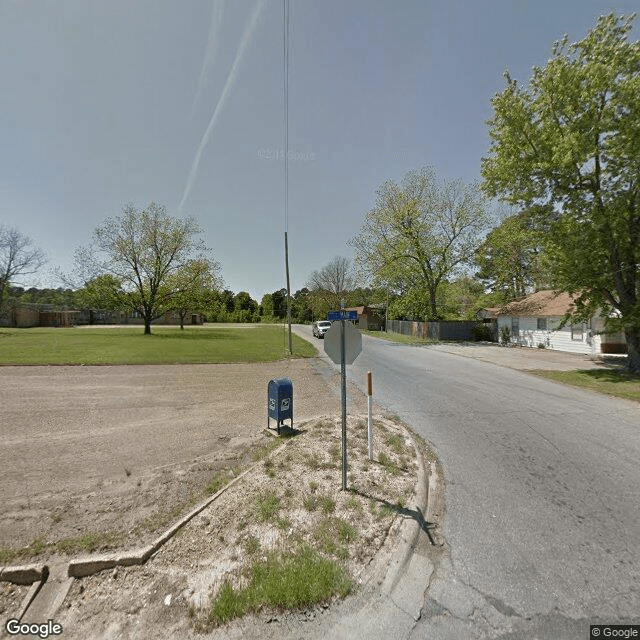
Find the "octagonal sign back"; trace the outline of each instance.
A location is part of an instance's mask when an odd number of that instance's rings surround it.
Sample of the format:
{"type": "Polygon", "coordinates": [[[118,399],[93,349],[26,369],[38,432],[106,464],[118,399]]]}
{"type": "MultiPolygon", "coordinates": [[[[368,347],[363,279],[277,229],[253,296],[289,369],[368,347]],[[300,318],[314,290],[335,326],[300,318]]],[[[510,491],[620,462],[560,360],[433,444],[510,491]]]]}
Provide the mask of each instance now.
{"type": "MultiPolygon", "coordinates": [[[[345,321],[345,364],[352,364],[355,360],[362,350],[362,336],[358,329],[349,321],[345,321]]],[[[341,360],[341,321],[333,323],[331,327],[324,337],[324,350],[334,363],[340,364],[341,360]]]]}

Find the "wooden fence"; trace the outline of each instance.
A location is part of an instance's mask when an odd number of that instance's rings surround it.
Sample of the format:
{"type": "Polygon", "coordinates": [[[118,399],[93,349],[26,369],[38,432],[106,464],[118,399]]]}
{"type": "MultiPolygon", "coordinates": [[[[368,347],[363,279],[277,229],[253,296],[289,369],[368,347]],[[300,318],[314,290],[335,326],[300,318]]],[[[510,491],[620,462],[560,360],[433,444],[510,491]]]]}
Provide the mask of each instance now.
{"type": "Polygon", "coordinates": [[[387,320],[386,331],[425,339],[440,340],[452,340],[469,341],[475,338],[473,328],[479,323],[476,321],[443,321],[425,322],[409,321],[387,320]]]}

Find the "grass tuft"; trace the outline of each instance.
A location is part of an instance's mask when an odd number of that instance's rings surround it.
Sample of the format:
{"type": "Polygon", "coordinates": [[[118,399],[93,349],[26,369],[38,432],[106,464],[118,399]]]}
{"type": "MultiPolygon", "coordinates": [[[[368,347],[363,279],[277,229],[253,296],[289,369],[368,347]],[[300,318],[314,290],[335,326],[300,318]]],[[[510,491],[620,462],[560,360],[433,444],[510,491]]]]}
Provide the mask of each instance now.
{"type": "Polygon", "coordinates": [[[275,492],[272,491],[261,495],[256,499],[256,505],[258,513],[258,519],[265,523],[272,520],[280,508],[280,499],[276,496],[275,492]]]}
{"type": "Polygon", "coordinates": [[[230,582],[225,582],[214,599],[209,616],[209,622],[215,625],[220,625],[249,612],[256,612],[265,607],[280,609],[297,609],[327,601],[335,595],[345,597],[351,590],[352,584],[345,572],[340,566],[318,554],[306,545],[293,554],[271,552],[266,560],[255,561],[248,570],[249,582],[247,586],[234,589],[230,582]]]}
{"type": "Polygon", "coordinates": [[[379,453],[379,462],[385,469],[389,473],[394,476],[399,474],[401,470],[391,459],[390,457],[383,452],[379,453]]]}

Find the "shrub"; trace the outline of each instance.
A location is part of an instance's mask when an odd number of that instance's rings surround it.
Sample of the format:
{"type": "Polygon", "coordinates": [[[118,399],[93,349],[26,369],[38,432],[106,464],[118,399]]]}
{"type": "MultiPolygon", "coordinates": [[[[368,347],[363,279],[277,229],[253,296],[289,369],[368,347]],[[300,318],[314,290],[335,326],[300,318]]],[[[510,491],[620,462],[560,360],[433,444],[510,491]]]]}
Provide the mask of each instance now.
{"type": "Polygon", "coordinates": [[[472,331],[472,337],[474,341],[491,341],[492,337],[492,333],[491,328],[489,324],[482,323],[478,323],[473,326],[472,331]]]}
{"type": "Polygon", "coordinates": [[[511,338],[511,332],[509,327],[508,326],[504,326],[500,331],[500,342],[503,344],[507,344],[510,342],[511,338]]]}

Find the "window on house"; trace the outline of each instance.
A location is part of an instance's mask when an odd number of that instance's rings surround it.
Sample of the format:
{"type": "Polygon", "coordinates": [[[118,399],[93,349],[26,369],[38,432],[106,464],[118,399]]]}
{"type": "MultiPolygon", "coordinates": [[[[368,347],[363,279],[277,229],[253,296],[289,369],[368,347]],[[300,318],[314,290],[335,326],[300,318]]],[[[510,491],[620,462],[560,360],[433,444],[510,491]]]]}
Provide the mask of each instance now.
{"type": "Polygon", "coordinates": [[[537,318],[537,330],[546,331],[548,328],[547,318],[537,318]]]}
{"type": "Polygon", "coordinates": [[[517,338],[519,337],[519,318],[515,317],[512,317],[511,322],[511,336],[517,338]]]}
{"type": "Polygon", "coordinates": [[[584,329],[584,323],[579,323],[581,324],[571,325],[571,339],[575,341],[583,341],[584,329]]]}

